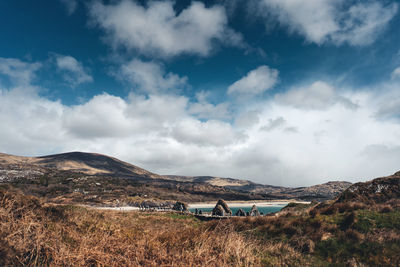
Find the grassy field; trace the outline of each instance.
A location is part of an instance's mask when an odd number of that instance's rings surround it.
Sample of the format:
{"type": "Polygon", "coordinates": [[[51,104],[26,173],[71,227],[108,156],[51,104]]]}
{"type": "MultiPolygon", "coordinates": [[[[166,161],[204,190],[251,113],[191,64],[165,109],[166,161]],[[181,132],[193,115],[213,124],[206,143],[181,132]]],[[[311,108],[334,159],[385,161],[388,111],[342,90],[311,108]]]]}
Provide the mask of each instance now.
{"type": "Polygon", "coordinates": [[[372,208],[359,205],[347,204],[333,209],[328,206],[316,209],[313,205],[291,206],[282,212],[280,216],[236,218],[221,221],[203,222],[190,215],[171,213],[160,213],[100,211],[69,205],[55,205],[43,204],[39,199],[8,190],[0,190],[0,265],[57,266],[400,266],[400,209],[396,207],[382,205],[372,208]]]}

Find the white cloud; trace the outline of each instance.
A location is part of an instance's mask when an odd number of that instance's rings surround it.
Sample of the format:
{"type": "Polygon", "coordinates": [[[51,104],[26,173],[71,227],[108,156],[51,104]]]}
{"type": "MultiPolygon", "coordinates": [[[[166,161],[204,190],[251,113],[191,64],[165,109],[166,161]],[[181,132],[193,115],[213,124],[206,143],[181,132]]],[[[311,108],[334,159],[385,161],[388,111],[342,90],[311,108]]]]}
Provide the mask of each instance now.
{"type": "Polygon", "coordinates": [[[244,112],[243,112],[236,116],[234,124],[237,127],[243,129],[247,129],[251,127],[259,122],[260,118],[259,119],[260,111],[258,110],[249,110],[244,112]]]}
{"type": "MultiPolygon", "coordinates": [[[[207,175],[242,178],[269,184],[292,186],[310,185],[333,180],[344,180],[357,181],[390,174],[399,169],[397,158],[400,145],[400,121],[376,115],[388,104],[388,100],[397,98],[399,85],[394,80],[387,85],[380,85],[378,95],[375,88],[337,91],[327,83],[313,83],[315,89],[301,89],[316,95],[310,100],[304,97],[288,97],[292,101],[283,103],[273,98],[261,101],[239,114],[231,114],[233,123],[217,119],[201,120],[189,113],[191,103],[188,98],[176,95],[159,94],[139,95],[131,93],[127,99],[107,94],[97,95],[85,103],[73,106],[67,106],[39,95],[38,89],[30,84],[16,85],[12,88],[0,88],[0,125],[7,125],[0,132],[0,151],[20,155],[40,155],[76,150],[103,153],[117,157],[155,172],[166,174],[207,175]],[[342,98],[359,105],[357,109],[343,107],[342,98]],[[324,88],[321,96],[315,88],[324,88]],[[299,98],[307,104],[299,106],[299,98]]],[[[207,94],[199,94],[198,101],[207,101],[207,94]]],[[[395,116],[397,109],[392,109],[389,116],[395,116]]],[[[18,77],[15,73],[10,72],[12,77],[18,77]]]]}
{"type": "Polygon", "coordinates": [[[74,57],[55,54],[55,62],[58,69],[62,74],[64,79],[73,87],[74,87],[80,84],[88,82],[92,82],[93,80],[92,76],[87,73],[81,62],[77,61],[74,57]]]}
{"type": "Polygon", "coordinates": [[[10,58],[0,58],[0,74],[7,76],[12,83],[16,85],[29,85],[35,77],[35,72],[41,68],[43,64],[37,62],[33,63],[24,62],[18,59],[10,58]]]}
{"type": "Polygon", "coordinates": [[[201,91],[196,93],[196,97],[197,101],[189,104],[188,112],[191,114],[201,119],[228,119],[232,116],[229,109],[229,103],[225,102],[220,103],[216,104],[209,103],[207,99],[210,93],[205,91],[201,91]]]}
{"type": "Polygon", "coordinates": [[[212,146],[216,147],[225,146],[241,141],[246,137],[241,134],[235,132],[230,124],[223,122],[212,120],[206,122],[202,122],[198,120],[192,119],[185,119],[179,121],[172,131],[172,136],[177,140],[183,143],[191,144],[195,144],[201,146],[212,146]]]}
{"type": "Polygon", "coordinates": [[[338,94],[332,86],[326,83],[321,81],[317,81],[306,87],[294,88],[282,94],[275,95],[276,101],[280,103],[285,105],[289,105],[301,109],[307,109],[322,110],[327,109],[336,104],[339,103],[348,108],[353,109],[357,108],[357,105],[347,98],[338,94]]]}
{"type": "Polygon", "coordinates": [[[391,74],[391,78],[394,79],[400,78],[400,67],[399,67],[394,70],[393,71],[391,74]]]}
{"type": "Polygon", "coordinates": [[[187,77],[180,77],[172,72],[166,73],[163,67],[157,63],[151,62],[145,62],[135,59],[121,66],[121,70],[117,76],[128,81],[144,92],[151,93],[170,91],[175,91],[186,86],[187,84],[187,77]]]}
{"type": "Polygon", "coordinates": [[[229,87],[227,92],[228,94],[247,95],[252,96],[260,94],[272,88],[278,81],[278,77],[279,73],[277,70],[269,68],[268,66],[263,65],[251,71],[244,77],[234,83],[229,87]]]}
{"type": "Polygon", "coordinates": [[[159,129],[165,125],[172,124],[186,116],[186,109],[188,104],[188,100],[185,96],[165,95],[151,95],[148,97],[142,96],[140,95],[130,94],[128,101],[129,103],[129,108],[127,112],[130,117],[138,121],[136,122],[141,122],[140,127],[146,130],[147,128],[152,129],[159,129]],[[146,118],[145,120],[142,118],[146,118]]]}
{"type": "Polygon", "coordinates": [[[271,131],[280,127],[281,127],[286,124],[286,122],[284,118],[280,116],[273,119],[268,119],[268,121],[265,125],[260,128],[260,130],[265,131],[271,131]]]}
{"type": "Polygon", "coordinates": [[[375,114],[376,118],[383,120],[387,120],[400,121],[400,89],[399,91],[400,85],[397,80],[392,80],[392,83],[386,84],[387,85],[382,85],[374,96],[374,105],[379,107],[375,114]]]}
{"type": "Polygon", "coordinates": [[[241,36],[227,26],[227,18],[225,10],[222,6],[217,5],[207,8],[202,2],[192,2],[191,5],[178,14],[173,10],[174,2],[170,1],[150,1],[144,7],[134,1],[127,0],[123,0],[112,4],[106,5],[99,1],[94,1],[90,6],[90,14],[94,22],[106,31],[107,35],[107,40],[115,47],[123,47],[129,50],[134,49],[145,55],[168,57],[183,54],[193,54],[206,56],[212,51],[215,41],[232,45],[241,45],[241,36]]]}
{"type": "Polygon", "coordinates": [[[281,24],[288,27],[289,31],[303,35],[307,41],[319,44],[330,42],[334,44],[339,45],[346,43],[359,46],[368,45],[374,42],[396,14],[399,5],[395,3],[385,5],[382,1],[375,0],[355,3],[342,0],[260,0],[261,9],[260,12],[263,16],[274,15],[281,24]]]}
{"type": "Polygon", "coordinates": [[[80,105],[69,107],[63,107],[62,126],[71,134],[79,138],[85,138],[116,137],[129,135],[133,128],[130,123],[130,122],[125,114],[125,110],[127,109],[127,103],[120,98],[106,94],[94,96],[89,102],[80,105]]]}

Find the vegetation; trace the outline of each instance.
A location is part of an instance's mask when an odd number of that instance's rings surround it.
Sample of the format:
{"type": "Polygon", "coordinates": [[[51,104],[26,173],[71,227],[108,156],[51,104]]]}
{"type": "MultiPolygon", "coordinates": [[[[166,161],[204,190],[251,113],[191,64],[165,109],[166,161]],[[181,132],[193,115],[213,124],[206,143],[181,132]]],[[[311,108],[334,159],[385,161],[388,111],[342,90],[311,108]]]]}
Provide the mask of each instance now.
{"type": "Polygon", "coordinates": [[[47,202],[69,204],[75,203],[96,205],[111,205],[116,204],[116,199],[121,204],[138,206],[142,201],[152,201],[158,203],[164,203],[169,202],[173,203],[177,200],[189,202],[199,202],[219,199],[236,200],[264,199],[264,196],[257,194],[252,195],[245,192],[240,192],[222,187],[209,185],[204,183],[186,182],[181,182],[169,180],[165,180],[149,179],[145,180],[133,177],[126,177],[99,175],[87,175],[83,173],[69,171],[51,170],[44,175],[33,178],[16,178],[2,185],[8,184],[21,190],[26,194],[36,196],[45,199],[47,202]]]}
{"type": "Polygon", "coordinates": [[[193,216],[178,213],[148,212],[124,212],[92,210],[72,205],[43,204],[39,198],[26,196],[12,189],[0,189],[0,265],[61,266],[119,266],[124,265],[139,266],[301,266],[400,266],[400,204],[365,206],[354,203],[334,203],[322,205],[292,205],[281,212],[279,216],[268,216],[237,218],[221,221],[201,222],[193,216]]]}

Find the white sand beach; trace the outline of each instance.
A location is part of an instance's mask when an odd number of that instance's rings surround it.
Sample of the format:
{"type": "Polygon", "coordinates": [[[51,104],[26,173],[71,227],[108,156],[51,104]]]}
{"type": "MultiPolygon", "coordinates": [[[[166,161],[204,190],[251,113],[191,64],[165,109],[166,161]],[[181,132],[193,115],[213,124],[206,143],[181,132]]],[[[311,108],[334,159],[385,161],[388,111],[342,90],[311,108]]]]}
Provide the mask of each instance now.
{"type": "MultiPolygon", "coordinates": [[[[308,204],[311,202],[303,201],[292,201],[280,200],[278,201],[226,201],[229,207],[246,207],[254,205],[254,204],[259,207],[278,206],[283,206],[288,204],[289,203],[293,202],[298,203],[308,204]]],[[[189,203],[188,206],[190,208],[211,208],[215,206],[217,201],[213,202],[193,203],[189,203]]]]}
{"type": "Polygon", "coordinates": [[[93,206],[85,205],[81,205],[82,207],[94,209],[99,210],[107,210],[124,211],[138,211],[139,209],[139,207],[128,206],[114,207],[103,207],[93,206]]]}

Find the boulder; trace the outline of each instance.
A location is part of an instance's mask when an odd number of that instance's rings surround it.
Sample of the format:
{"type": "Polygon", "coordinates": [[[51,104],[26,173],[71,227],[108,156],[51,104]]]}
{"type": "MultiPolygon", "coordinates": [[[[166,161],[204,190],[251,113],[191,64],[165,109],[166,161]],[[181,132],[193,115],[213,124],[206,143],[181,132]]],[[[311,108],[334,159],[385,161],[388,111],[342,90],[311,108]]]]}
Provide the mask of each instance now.
{"type": "Polygon", "coordinates": [[[227,204],[224,200],[220,199],[219,199],[215,207],[218,207],[216,206],[220,205],[224,211],[224,214],[227,215],[232,215],[232,211],[229,208],[227,204]]]}
{"type": "Polygon", "coordinates": [[[256,205],[253,205],[250,212],[250,216],[260,216],[260,213],[257,208],[256,205]]]}
{"type": "Polygon", "coordinates": [[[226,215],[224,210],[222,206],[218,204],[217,204],[212,211],[212,215],[215,216],[224,216],[226,215]]]}
{"type": "Polygon", "coordinates": [[[235,216],[246,216],[246,214],[244,210],[240,208],[236,213],[235,216]]]}
{"type": "Polygon", "coordinates": [[[182,212],[186,212],[188,210],[187,205],[187,204],[183,202],[178,201],[174,204],[173,209],[173,210],[182,212]]]}

